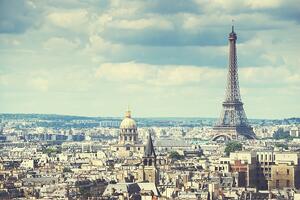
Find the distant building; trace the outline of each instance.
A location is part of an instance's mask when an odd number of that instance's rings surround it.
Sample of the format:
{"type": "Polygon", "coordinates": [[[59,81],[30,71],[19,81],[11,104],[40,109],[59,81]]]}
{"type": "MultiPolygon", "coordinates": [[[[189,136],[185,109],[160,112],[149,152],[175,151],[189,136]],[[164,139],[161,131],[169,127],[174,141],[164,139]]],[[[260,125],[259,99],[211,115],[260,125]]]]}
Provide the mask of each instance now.
{"type": "Polygon", "coordinates": [[[112,149],[116,152],[118,156],[122,157],[126,157],[131,156],[134,154],[138,154],[142,155],[144,152],[144,145],[139,141],[137,127],[135,120],[131,118],[131,111],[127,110],[125,114],[125,118],[123,120],[120,125],[120,132],[119,139],[118,143],[112,146],[112,149]]]}
{"type": "Polygon", "coordinates": [[[238,184],[239,186],[250,187],[255,187],[260,190],[276,189],[293,188],[300,189],[300,154],[296,152],[285,152],[263,151],[259,151],[257,152],[236,152],[230,154],[230,172],[239,172],[238,184]]]}
{"type": "Polygon", "coordinates": [[[164,139],[159,139],[155,141],[155,149],[159,151],[160,152],[165,152],[178,151],[182,151],[193,150],[193,148],[187,141],[183,140],[174,139],[168,138],[162,138],[164,139]]]}
{"type": "Polygon", "coordinates": [[[300,135],[300,127],[294,126],[290,129],[290,136],[295,137],[299,137],[300,135]]]}
{"type": "Polygon", "coordinates": [[[276,156],[275,157],[275,152],[271,150],[262,150],[264,151],[260,151],[256,152],[256,156],[257,174],[257,180],[256,187],[260,189],[261,190],[267,190],[268,188],[268,182],[271,178],[271,169],[274,164],[275,164],[275,160],[276,156]]]}
{"type": "Polygon", "coordinates": [[[130,196],[132,200],[133,199],[141,199],[158,200],[159,192],[154,183],[118,183],[114,184],[109,184],[106,188],[103,194],[104,198],[106,196],[111,198],[109,199],[129,199],[130,196]]]}
{"type": "Polygon", "coordinates": [[[156,156],[154,148],[153,143],[151,136],[151,134],[149,134],[147,143],[145,149],[144,154],[142,158],[142,162],[140,166],[139,172],[139,176],[138,180],[141,182],[151,182],[156,184],[157,185],[159,181],[158,170],[156,166],[156,156]]]}
{"type": "Polygon", "coordinates": [[[242,187],[255,187],[256,181],[256,157],[255,152],[240,152],[236,153],[231,153],[230,156],[230,171],[238,173],[238,175],[237,186],[242,187]]]}
{"type": "Polygon", "coordinates": [[[270,190],[271,189],[278,189],[291,188],[295,188],[299,189],[300,187],[300,167],[299,165],[300,157],[299,153],[295,152],[278,152],[277,154],[276,152],[276,157],[275,164],[272,166],[271,171],[271,177],[269,185],[270,190]]]}

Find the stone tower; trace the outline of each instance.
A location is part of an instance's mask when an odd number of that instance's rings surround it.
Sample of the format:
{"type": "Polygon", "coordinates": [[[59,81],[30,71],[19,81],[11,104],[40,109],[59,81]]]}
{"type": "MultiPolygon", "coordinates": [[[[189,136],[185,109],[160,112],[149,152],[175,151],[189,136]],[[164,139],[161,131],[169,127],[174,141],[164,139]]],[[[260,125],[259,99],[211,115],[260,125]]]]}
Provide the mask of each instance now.
{"type": "Polygon", "coordinates": [[[146,144],[144,154],[142,158],[142,162],[140,166],[139,173],[139,181],[144,182],[151,182],[156,184],[157,185],[159,181],[159,174],[156,163],[156,156],[153,144],[152,138],[150,132],[148,138],[148,139],[146,144]]]}

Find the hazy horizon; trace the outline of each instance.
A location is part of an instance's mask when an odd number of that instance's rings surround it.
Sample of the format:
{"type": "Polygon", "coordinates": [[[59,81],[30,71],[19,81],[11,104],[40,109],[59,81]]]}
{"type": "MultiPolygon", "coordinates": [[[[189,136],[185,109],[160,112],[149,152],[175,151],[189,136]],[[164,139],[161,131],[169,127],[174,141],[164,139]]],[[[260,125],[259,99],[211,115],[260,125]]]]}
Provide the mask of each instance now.
{"type": "MultiPolygon", "coordinates": [[[[75,117],[94,118],[120,118],[120,119],[124,118],[124,112],[123,115],[116,116],[112,116],[88,115],[77,115],[67,114],[49,113],[0,113],[0,115],[40,115],[67,116],[75,117]]],[[[133,115],[132,118],[139,119],[157,119],[161,118],[162,119],[167,118],[171,118],[176,119],[174,118],[181,119],[219,119],[219,117],[214,117],[198,116],[194,117],[176,116],[137,116],[133,115]]],[[[295,118],[300,118],[300,117],[290,116],[292,117],[274,118],[247,118],[250,120],[279,120],[295,118]]]]}

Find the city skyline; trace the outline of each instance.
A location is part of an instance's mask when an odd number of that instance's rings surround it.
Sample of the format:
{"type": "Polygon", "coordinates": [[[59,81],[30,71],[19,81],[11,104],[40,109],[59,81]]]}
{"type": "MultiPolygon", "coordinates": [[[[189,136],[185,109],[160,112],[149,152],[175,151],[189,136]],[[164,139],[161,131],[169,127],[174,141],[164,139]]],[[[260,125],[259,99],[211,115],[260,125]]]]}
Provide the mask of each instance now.
{"type": "Polygon", "coordinates": [[[77,115],[84,116],[104,116],[121,117],[129,103],[134,117],[219,117],[220,105],[224,99],[228,61],[228,49],[227,36],[231,29],[231,19],[235,20],[235,30],[239,35],[237,47],[240,87],[248,118],[283,118],[300,116],[299,96],[300,92],[300,59],[296,56],[299,50],[299,6],[296,1],[283,2],[279,0],[267,1],[193,1],[170,3],[170,1],[89,1],[85,3],[78,1],[53,1],[48,3],[35,1],[0,1],[0,89],[0,113],[35,113],[77,115]],[[165,5],[169,5],[167,11],[165,5]]]}

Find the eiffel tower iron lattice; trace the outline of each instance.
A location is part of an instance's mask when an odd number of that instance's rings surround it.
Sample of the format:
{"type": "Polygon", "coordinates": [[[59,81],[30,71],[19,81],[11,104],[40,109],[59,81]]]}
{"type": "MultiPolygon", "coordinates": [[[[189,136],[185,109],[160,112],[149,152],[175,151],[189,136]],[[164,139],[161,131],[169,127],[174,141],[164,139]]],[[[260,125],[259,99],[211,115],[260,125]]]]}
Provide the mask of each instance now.
{"type": "Polygon", "coordinates": [[[222,105],[223,107],[219,120],[213,128],[214,135],[212,140],[217,140],[220,138],[222,138],[230,140],[234,140],[239,138],[254,139],[256,138],[252,128],[249,124],[244,110],[243,105],[241,98],[238,79],[237,55],[236,50],[236,44],[237,36],[234,30],[234,26],[232,26],[232,31],[229,35],[229,63],[227,79],[227,85],[226,89],[225,100],[222,105]]]}

